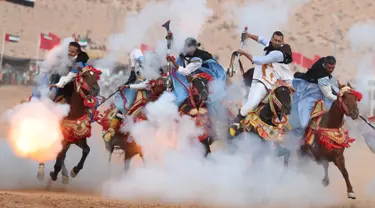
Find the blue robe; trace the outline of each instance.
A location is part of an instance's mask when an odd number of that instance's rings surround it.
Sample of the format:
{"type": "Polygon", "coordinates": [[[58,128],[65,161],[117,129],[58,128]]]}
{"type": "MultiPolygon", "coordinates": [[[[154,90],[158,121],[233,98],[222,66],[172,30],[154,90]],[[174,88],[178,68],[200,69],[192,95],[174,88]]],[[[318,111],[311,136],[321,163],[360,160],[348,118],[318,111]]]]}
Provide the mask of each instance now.
{"type": "MultiPolygon", "coordinates": [[[[213,79],[213,83],[215,83],[214,92],[210,87],[210,94],[209,98],[208,103],[213,103],[221,100],[224,94],[223,94],[225,90],[225,86],[226,74],[224,69],[217,61],[213,59],[208,59],[210,60],[203,61],[201,68],[192,73],[192,75],[204,72],[210,75],[213,79]]],[[[175,104],[180,107],[189,96],[188,89],[190,88],[190,84],[185,76],[181,74],[176,70],[170,74],[171,79],[173,84],[174,90],[173,92],[176,97],[175,104]]],[[[183,66],[183,60],[180,56],[176,61],[178,65],[183,66]]]]}
{"type": "Polygon", "coordinates": [[[120,110],[123,114],[124,115],[126,115],[128,111],[127,109],[131,108],[136,98],[137,90],[135,89],[126,88],[122,90],[122,92],[126,99],[126,103],[124,108],[124,100],[121,96],[120,92],[116,93],[115,98],[114,105],[115,103],[116,108],[120,110]]]}
{"type": "MultiPolygon", "coordinates": [[[[314,107],[317,100],[323,100],[325,105],[325,109],[329,109],[333,101],[332,101],[325,97],[320,88],[318,84],[308,82],[302,79],[297,79],[297,78],[292,81],[293,87],[296,91],[293,95],[293,97],[291,109],[291,113],[289,117],[289,124],[291,125],[292,129],[297,131],[298,133],[303,134],[305,129],[309,123],[311,111],[312,111],[314,107]]],[[[338,91],[337,87],[331,85],[334,90],[338,91]]],[[[326,85],[330,84],[328,78],[325,84],[326,85]]]]}

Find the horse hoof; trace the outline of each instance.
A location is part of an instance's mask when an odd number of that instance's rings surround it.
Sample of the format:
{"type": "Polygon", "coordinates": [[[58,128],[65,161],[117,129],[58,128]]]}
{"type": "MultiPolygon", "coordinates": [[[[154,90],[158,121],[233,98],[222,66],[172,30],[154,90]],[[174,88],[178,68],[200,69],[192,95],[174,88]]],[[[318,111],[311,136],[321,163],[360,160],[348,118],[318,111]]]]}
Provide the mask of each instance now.
{"type": "Polygon", "coordinates": [[[53,173],[55,172],[50,172],[50,176],[52,181],[56,181],[57,179],[57,174],[53,173]]]}
{"type": "Polygon", "coordinates": [[[231,137],[235,137],[237,133],[237,132],[235,128],[236,127],[231,127],[229,130],[229,132],[231,137]]]}
{"type": "Polygon", "coordinates": [[[323,186],[327,187],[328,186],[330,182],[329,179],[323,179],[322,182],[323,186]]]}
{"type": "Polygon", "coordinates": [[[38,172],[37,173],[37,177],[39,181],[40,181],[44,180],[45,172],[44,165],[39,165],[38,172]]]}
{"type": "Polygon", "coordinates": [[[75,169],[77,168],[75,167],[71,170],[70,175],[73,179],[74,178],[77,176],[79,171],[75,169]]]}
{"type": "Polygon", "coordinates": [[[69,177],[67,176],[63,176],[62,179],[62,183],[65,184],[69,184],[69,177]]]}
{"type": "Polygon", "coordinates": [[[356,197],[355,193],[351,192],[349,193],[347,193],[347,197],[350,199],[356,199],[356,197]]]}

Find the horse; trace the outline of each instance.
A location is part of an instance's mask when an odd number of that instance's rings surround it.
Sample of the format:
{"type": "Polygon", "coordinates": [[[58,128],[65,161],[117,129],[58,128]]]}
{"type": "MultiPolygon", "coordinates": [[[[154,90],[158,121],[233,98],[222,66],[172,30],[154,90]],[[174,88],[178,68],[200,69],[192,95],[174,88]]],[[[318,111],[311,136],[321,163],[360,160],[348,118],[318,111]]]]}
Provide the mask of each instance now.
{"type": "Polygon", "coordinates": [[[344,152],[345,148],[350,147],[350,143],[354,142],[354,139],[349,137],[348,132],[344,131],[342,127],[345,121],[344,119],[344,115],[348,116],[354,120],[359,117],[359,112],[357,104],[362,98],[361,94],[353,89],[348,82],[347,86],[339,84],[339,91],[337,96],[337,100],[334,101],[328,111],[324,111],[324,103],[321,99],[317,101],[310,117],[310,122],[302,139],[302,143],[299,150],[300,157],[305,156],[311,156],[318,164],[322,164],[324,171],[324,177],[322,180],[323,186],[328,186],[330,182],[328,175],[329,162],[333,162],[341,172],[345,180],[347,188],[347,197],[350,199],[356,199],[356,197],[349,179],[349,175],[345,165],[345,161],[344,152]]]}
{"type": "MultiPolygon", "coordinates": [[[[144,161],[142,150],[140,146],[136,143],[129,132],[124,133],[119,131],[121,125],[128,125],[123,118],[115,125],[113,135],[109,141],[104,140],[106,149],[110,152],[109,159],[110,162],[114,150],[122,150],[124,153],[124,161],[125,165],[124,167],[125,171],[128,171],[130,167],[130,162],[133,157],[139,154],[143,161],[144,161]]],[[[147,119],[142,110],[147,103],[157,100],[160,96],[165,90],[165,86],[163,78],[159,78],[159,79],[151,81],[150,94],[144,89],[138,89],[136,93],[135,99],[132,105],[127,112],[127,116],[132,117],[134,122],[138,122],[147,119]]],[[[99,123],[102,127],[106,133],[109,129],[113,120],[118,115],[119,111],[116,106],[112,104],[109,109],[105,110],[103,114],[97,114],[95,117],[95,121],[99,123]]],[[[124,108],[126,104],[126,99],[121,90],[120,94],[124,101],[124,108]]]]}
{"type": "MultiPolygon", "coordinates": [[[[86,159],[90,151],[90,148],[87,143],[87,138],[91,136],[91,117],[95,112],[96,96],[98,96],[100,89],[98,82],[101,72],[91,66],[87,66],[78,74],[74,81],[68,83],[65,87],[61,89],[60,96],[55,97],[54,101],[60,103],[66,103],[70,105],[70,110],[68,114],[61,122],[62,133],[64,138],[62,142],[62,149],[58,154],[55,161],[54,170],[50,172],[51,181],[56,181],[58,173],[59,173],[63,167],[63,173],[65,168],[64,162],[66,154],[72,143],[76,145],[82,149],[82,157],[78,163],[70,172],[71,177],[75,178],[83,168],[86,159]]],[[[44,168],[44,164],[42,162],[39,166],[39,172],[44,168]]],[[[63,178],[63,182],[67,183],[67,178],[63,178]]]]}
{"type": "Polygon", "coordinates": [[[199,128],[203,128],[204,133],[198,137],[199,141],[203,144],[204,148],[204,156],[207,157],[211,152],[210,146],[213,142],[213,138],[214,134],[211,130],[212,128],[212,123],[210,117],[209,119],[207,104],[208,97],[209,95],[208,82],[213,79],[206,73],[200,73],[195,75],[188,78],[189,82],[191,83],[189,87],[182,85],[185,87],[189,94],[188,98],[185,100],[179,108],[180,115],[188,115],[195,120],[196,126],[199,128]]]}
{"type": "MultiPolygon", "coordinates": [[[[292,94],[296,91],[291,86],[281,81],[277,81],[273,84],[273,88],[271,91],[262,80],[257,79],[253,79],[255,68],[252,68],[245,72],[240,61],[240,69],[242,73],[245,85],[251,88],[251,85],[254,81],[263,84],[268,93],[263,100],[254,111],[251,112],[241,121],[240,126],[231,126],[229,129],[229,139],[231,140],[243,132],[248,132],[258,136],[263,145],[267,141],[272,141],[276,148],[277,152],[277,157],[283,156],[284,160],[284,166],[288,166],[291,152],[282,146],[283,139],[283,135],[289,127],[288,122],[288,116],[291,111],[292,94]]],[[[260,154],[264,154],[264,150],[256,153],[258,158],[260,154]]]]}

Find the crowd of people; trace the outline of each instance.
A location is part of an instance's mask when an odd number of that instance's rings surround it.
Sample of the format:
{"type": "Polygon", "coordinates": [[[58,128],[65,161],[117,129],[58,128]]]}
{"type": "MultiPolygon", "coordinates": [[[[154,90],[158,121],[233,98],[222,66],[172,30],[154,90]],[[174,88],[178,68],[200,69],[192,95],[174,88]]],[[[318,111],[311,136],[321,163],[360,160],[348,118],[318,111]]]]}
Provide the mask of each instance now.
{"type": "Polygon", "coordinates": [[[34,79],[35,75],[36,75],[34,71],[27,71],[23,72],[11,70],[4,69],[0,71],[0,85],[23,85],[30,86],[34,84],[34,79]]]}

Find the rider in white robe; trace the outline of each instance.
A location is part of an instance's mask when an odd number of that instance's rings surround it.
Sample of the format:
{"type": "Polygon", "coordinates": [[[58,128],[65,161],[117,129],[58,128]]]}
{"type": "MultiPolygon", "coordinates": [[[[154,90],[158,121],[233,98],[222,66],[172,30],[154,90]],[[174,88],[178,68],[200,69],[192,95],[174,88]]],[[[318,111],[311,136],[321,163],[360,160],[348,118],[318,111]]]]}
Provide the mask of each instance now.
{"type": "Polygon", "coordinates": [[[332,73],[335,67],[336,61],[333,56],[321,57],[306,73],[300,73],[298,72],[294,75],[293,86],[296,91],[293,95],[292,107],[289,122],[293,130],[302,135],[309,122],[311,112],[317,100],[324,100],[326,110],[329,109],[333,101],[337,99],[336,95],[339,90],[337,86],[333,85],[331,81],[332,77],[331,73],[332,73]]]}
{"type": "Polygon", "coordinates": [[[286,44],[284,44],[283,35],[279,30],[273,33],[271,41],[265,41],[262,37],[253,35],[251,34],[247,34],[247,38],[250,38],[265,46],[266,46],[264,50],[265,52],[264,56],[253,56],[241,50],[237,51],[241,55],[245,55],[248,59],[252,61],[255,66],[253,80],[251,84],[250,90],[248,97],[237,116],[233,121],[234,125],[239,125],[240,121],[250,112],[256,109],[256,108],[262,100],[268,93],[268,90],[271,90],[276,81],[279,80],[292,84],[291,83],[293,76],[288,65],[292,62],[292,52],[290,46],[286,44]]]}

